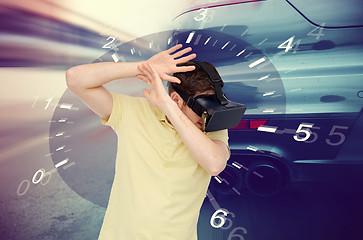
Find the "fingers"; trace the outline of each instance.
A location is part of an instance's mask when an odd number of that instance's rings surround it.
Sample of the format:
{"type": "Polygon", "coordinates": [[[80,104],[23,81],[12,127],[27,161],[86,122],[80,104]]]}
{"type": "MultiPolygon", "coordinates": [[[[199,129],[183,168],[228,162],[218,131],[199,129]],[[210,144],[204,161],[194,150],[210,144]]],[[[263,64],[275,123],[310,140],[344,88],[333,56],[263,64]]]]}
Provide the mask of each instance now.
{"type": "Polygon", "coordinates": [[[136,75],[136,77],[143,81],[147,84],[150,85],[151,83],[149,79],[145,76],[140,74],[136,75]]]}
{"type": "Polygon", "coordinates": [[[165,51],[169,54],[170,54],[174,52],[182,47],[182,44],[177,44],[179,45],[176,45],[172,47],[165,51]]]}
{"type": "Polygon", "coordinates": [[[143,64],[138,66],[138,68],[143,75],[140,74],[136,76],[138,77],[138,78],[148,84],[150,88],[153,88],[158,86],[160,82],[161,86],[161,80],[157,72],[154,67],[150,64],[146,63],[143,64]]]}
{"type": "MultiPolygon", "coordinates": [[[[174,59],[180,57],[189,52],[193,50],[192,49],[191,47],[188,47],[176,52],[175,51],[181,48],[182,48],[182,44],[179,44],[165,51],[169,54],[175,52],[175,53],[171,55],[174,59]]],[[[192,54],[191,54],[182,58],[175,60],[177,63],[177,64],[186,62],[191,60],[195,58],[196,58],[196,54],[194,53],[192,54]]]]}
{"type": "Polygon", "coordinates": [[[187,56],[180,58],[176,60],[175,60],[177,64],[178,64],[182,63],[187,62],[195,58],[196,56],[196,54],[194,53],[192,54],[191,54],[187,56]]]}
{"type": "Polygon", "coordinates": [[[158,77],[158,73],[156,71],[152,66],[151,64],[145,63],[141,65],[143,66],[141,67],[143,67],[145,71],[144,72],[146,75],[151,81],[156,79],[158,77]]]}
{"type": "Polygon", "coordinates": [[[143,81],[147,84],[150,85],[151,83],[150,79],[147,75],[146,73],[147,73],[142,65],[138,65],[140,66],[137,66],[138,70],[143,74],[137,74],[136,77],[143,81]]]}
{"type": "Polygon", "coordinates": [[[186,48],[184,48],[184,49],[177,52],[172,55],[174,57],[172,58],[177,58],[191,51],[193,49],[190,47],[186,48]]]}
{"type": "Polygon", "coordinates": [[[163,80],[166,81],[167,81],[179,84],[181,83],[180,79],[177,78],[177,77],[166,75],[168,76],[165,76],[163,80]]]}
{"type": "Polygon", "coordinates": [[[148,98],[150,96],[150,92],[146,89],[144,88],[142,91],[145,97],[148,98]]]}
{"type": "Polygon", "coordinates": [[[179,73],[180,72],[187,72],[195,70],[195,66],[179,66],[181,67],[177,67],[179,73]]]}
{"type": "Polygon", "coordinates": [[[145,63],[141,65],[140,65],[137,67],[143,75],[137,75],[139,76],[143,76],[140,79],[146,82],[148,81],[149,83],[151,80],[152,75],[151,72],[152,72],[150,68],[147,63],[146,65],[145,63]]]}

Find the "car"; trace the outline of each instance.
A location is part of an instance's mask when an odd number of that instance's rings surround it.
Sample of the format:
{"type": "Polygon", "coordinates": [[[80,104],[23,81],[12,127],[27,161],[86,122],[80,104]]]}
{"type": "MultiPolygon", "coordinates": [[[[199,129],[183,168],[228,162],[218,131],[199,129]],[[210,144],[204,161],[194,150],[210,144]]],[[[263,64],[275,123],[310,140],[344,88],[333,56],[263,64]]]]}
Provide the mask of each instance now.
{"type": "Polygon", "coordinates": [[[264,196],[274,195],[289,184],[299,182],[345,182],[362,178],[363,162],[362,134],[363,130],[363,40],[363,20],[360,9],[362,3],[358,1],[320,1],[276,1],[193,1],[191,6],[174,19],[175,29],[172,36],[172,42],[191,46],[197,54],[197,60],[211,62],[216,66],[225,83],[224,92],[230,100],[246,104],[247,110],[239,125],[229,130],[231,157],[225,170],[211,181],[211,189],[220,194],[239,194],[244,188],[257,195],[264,196]]]}

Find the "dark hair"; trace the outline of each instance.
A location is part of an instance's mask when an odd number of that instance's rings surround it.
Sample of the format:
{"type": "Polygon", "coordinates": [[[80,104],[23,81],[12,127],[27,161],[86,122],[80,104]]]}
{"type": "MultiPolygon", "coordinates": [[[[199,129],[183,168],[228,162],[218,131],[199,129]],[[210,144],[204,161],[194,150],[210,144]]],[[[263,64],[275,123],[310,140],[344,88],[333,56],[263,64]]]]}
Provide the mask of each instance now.
{"type": "MultiPolygon", "coordinates": [[[[173,76],[178,78],[181,82],[180,84],[172,83],[174,84],[180,89],[187,93],[188,94],[193,97],[194,96],[198,93],[201,93],[210,90],[216,91],[213,84],[207,73],[202,67],[197,64],[196,64],[191,61],[188,62],[181,64],[177,65],[180,66],[190,66],[192,65],[196,67],[195,70],[187,72],[182,72],[174,73],[173,76]]],[[[216,69],[211,63],[205,62],[209,67],[219,75],[217,70],[216,69]]],[[[173,84],[169,84],[169,94],[171,94],[174,90],[171,85],[173,84]]],[[[223,80],[222,82],[222,87],[223,85],[223,80]]]]}

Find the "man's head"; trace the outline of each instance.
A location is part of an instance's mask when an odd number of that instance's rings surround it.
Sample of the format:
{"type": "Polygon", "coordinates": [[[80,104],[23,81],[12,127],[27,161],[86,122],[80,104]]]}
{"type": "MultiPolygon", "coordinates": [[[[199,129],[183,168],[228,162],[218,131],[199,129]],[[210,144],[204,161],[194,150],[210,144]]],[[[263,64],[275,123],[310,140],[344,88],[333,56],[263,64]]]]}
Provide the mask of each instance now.
{"type": "MultiPolygon", "coordinates": [[[[213,94],[215,90],[214,86],[206,71],[200,66],[196,64],[191,61],[184,63],[177,66],[195,66],[195,70],[188,72],[173,73],[173,76],[178,78],[182,82],[179,84],[175,84],[178,88],[182,90],[188,94],[194,97],[208,91],[213,92],[210,94],[213,94]]],[[[205,62],[215,73],[219,76],[219,75],[216,69],[212,64],[205,62]]],[[[169,83],[169,96],[175,91],[169,83]]],[[[223,87],[223,81],[222,84],[223,87]]]]}
{"type": "MultiPolygon", "coordinates": [[[[211,95],[215,94],[215,89],[214,85],[208,75],[206,71],[200,66],[191,61],[177,66],[195,66],[195,70],[188,72],[173,73],[173,76],[178,78],[182,82],[179,84],[172,83],[178,88],[186,93],[190,96],[195,97],[201,95],[211,95]]],[[[202,118],[186,105],[186,103],[180,96],[173,88],[171,82],[169,85],[169,94],[172,99],[177,103],[179,107],[182,111],[199,129],[203,130],[202,118]]],[[[211,64],[207,63],[208,66],[219,76],[219,75],[215,67],[211,64]]],[[[222,84],[223,87],[223,81],[222,84]]]]}

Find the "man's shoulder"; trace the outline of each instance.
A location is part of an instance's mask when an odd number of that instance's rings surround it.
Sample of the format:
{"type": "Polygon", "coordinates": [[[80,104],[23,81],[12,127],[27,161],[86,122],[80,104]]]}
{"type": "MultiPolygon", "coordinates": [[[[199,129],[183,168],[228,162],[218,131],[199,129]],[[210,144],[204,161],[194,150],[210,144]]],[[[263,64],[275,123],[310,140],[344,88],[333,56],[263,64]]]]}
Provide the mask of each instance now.
{"type": "Polygon", "coordinates": [[[159,115],[160,113],[159,112],[160,110],[150,105],[145,97],[139,96],[133,96],[124,94],[116,93],[111,93],[113,97],[114,104],[118,104],[124,106],[124,110],[126,110],[130,112],[141,113],[143,114],[148,113],[155,115],[159,115]]]}
{"type": "Polygon", "coordinates": [[[139,96],[135,96],[123,94],[112,92],[111,94],[113,98],[114,101],[117,101],[130,102],[143,104],[147,103],[147,100],[143,97],[139,96]]]}

